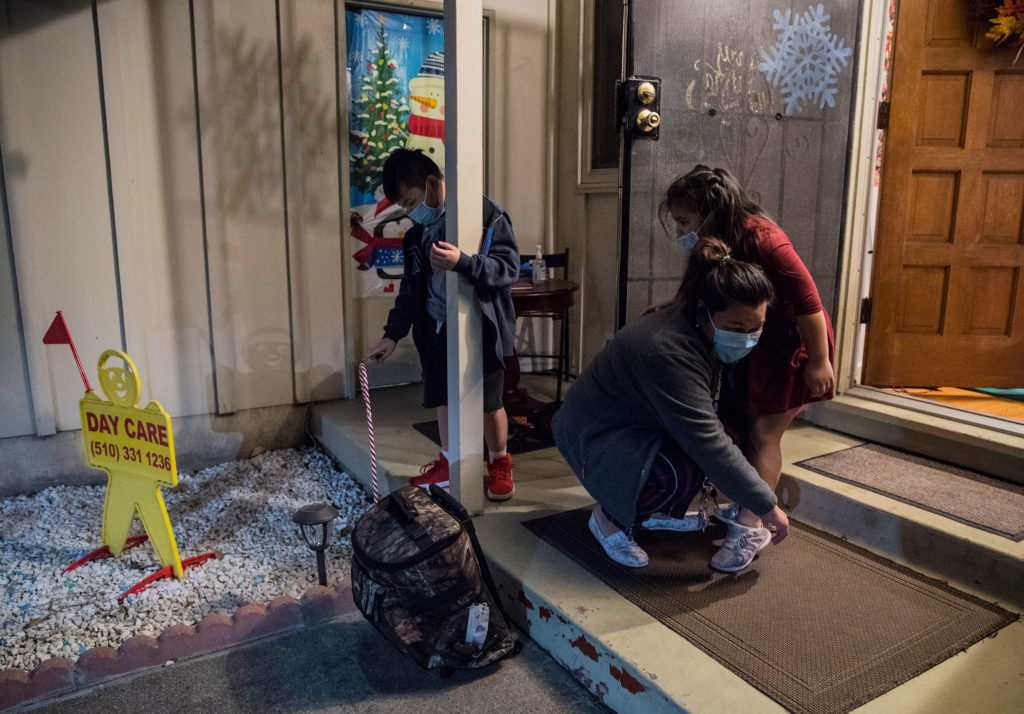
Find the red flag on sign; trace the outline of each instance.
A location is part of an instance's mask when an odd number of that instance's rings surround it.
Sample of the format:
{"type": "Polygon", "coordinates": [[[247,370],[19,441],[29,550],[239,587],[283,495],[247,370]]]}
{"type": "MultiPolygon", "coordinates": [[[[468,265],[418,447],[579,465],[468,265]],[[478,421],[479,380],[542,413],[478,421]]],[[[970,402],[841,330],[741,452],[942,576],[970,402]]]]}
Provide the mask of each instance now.
{"type": "Polygon", "coordinates": [[[66,323],[61,312],[59,310],[43,338],[43,344],[72,344],[66,323]]]}
{"type": "Polygon", "coordinates": [[[70,336],[65,320],[61,311],[57,311],[56,315],[52,322],[43,339],[43,344],[65,344],[69,345],[71,349],[82,380],[85,386],[86,392],[92,391],[74,344],[70,336]]]}

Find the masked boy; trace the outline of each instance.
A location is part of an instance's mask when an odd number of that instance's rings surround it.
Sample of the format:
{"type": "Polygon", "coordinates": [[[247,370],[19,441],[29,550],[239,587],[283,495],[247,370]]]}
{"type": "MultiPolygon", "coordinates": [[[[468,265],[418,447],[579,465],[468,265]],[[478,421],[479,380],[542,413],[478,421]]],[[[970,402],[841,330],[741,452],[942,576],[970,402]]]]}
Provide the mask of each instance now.
{"type": "Polygon", "coordinates": [[[504,388],[504,359],[514,353],[515,317],[510,288],[519,275],[519,253],[508,215],[486,196],[483,200],[483,233],[479,252],[470,256],[445,240],[445,180],[437,164],[419,151],[400,149],[393,152],[383,165],[383,189],[387,199],[402,206],[415,224],[403,237],[404,274],[394,306],[390,311],[382,339],[362,361],[382,362],[393,353],[397,342],[412,330],[413,340],[420,357],[424,384],[423,407],[436,409],[442,449],[439,458],[425,465],[409,483],[424,486],[435,483],[444,487],[449,484],[448,440],[446,304],[446,273],[453,270],[473,286],[482,312],[482,336],[484,387],[484,434],[488,452],[487,496],[492,500],[505,500],[513,496],[512,463],[507,451],[508,418],[501,402],[504,388]]]}

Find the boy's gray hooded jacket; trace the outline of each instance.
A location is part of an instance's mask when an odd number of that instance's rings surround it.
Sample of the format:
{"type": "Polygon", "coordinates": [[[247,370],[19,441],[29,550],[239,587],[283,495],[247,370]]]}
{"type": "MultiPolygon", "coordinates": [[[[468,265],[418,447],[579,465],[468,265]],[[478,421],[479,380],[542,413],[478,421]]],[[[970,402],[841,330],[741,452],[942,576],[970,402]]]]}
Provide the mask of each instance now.
{"type": "MultiPolygon", "coordinates": [[[[504,365],[504,358],[514,354],[515,325],[516,319],[509,286],[518,279],[520,267],[519,253],[509,217],[495,202],[483,197],[483,231],[478,254],[469,254],[464,250],[453,270],[473,285],[483,316],[483,332],[485,369],[504,365]]],[[[384,336],[397,342],[412,330],[414,343],[422,353],[425,331],[436,329],[436,323],[427,312],[427,297],[431,266],[422,246],[423,227],[417,224],[403,237],[404,276],[384,329],[384,336]]],[[[440,239],[444,240],[443,226],[440,239]]]]}
{"type": "Polygon", "coordinates": [[[706,477],[733,500],[762,516],[773,509],[778,499],[728,435],[716,412],[723,367],[705,336],[686,318],[679,304],[640,317],[617,333],[575,382],[552,422],[557,446],[592,497],[620,523],[633,524],[637,519],[636,502],[654,459],[666,439],[673,439],[693,460],[706,477]]]}

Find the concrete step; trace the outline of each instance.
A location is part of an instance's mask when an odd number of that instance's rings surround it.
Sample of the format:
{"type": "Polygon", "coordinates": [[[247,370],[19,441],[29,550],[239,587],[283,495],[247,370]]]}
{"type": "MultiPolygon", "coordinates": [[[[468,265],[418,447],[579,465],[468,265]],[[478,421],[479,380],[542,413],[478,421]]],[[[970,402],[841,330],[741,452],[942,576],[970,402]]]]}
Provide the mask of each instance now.
{"type": "Polygon", "coordinates": [[[877,388],[856,386],[830,401],[812,404],[803,415],[804,421],[829,430],[915,453],[1019,483],[1024,483],[1024,422],[964,410],[907,395],[896,394],[877,388]]]}
{"type": "Polygon", "coordinates": [[[791,517],[830,532],[924,574],[948,582],[958,588],[1017,609],[1024,609],[1024,542],[1017,542],[880,494],[815,473],[793,463],[864,442],[798,422],[785,436],[783,446],[786,463],[777,492],[782,506],[791,517]]]}
{"type": "MultiPolygon", "coordinates": [[[[673,712],[784,711],[778,704],[610,589],[598,579],[529,532],[519,522],[593,503],[554,448],[515,456],[516,496],[509,502],[488,505],[474,521],[503,598],[514,619],[588,690],[616,711],[673,712]]],[[[807,425],[797,425],[787,433],[783,446],[787,463],[779,490],[781,504],[794,518],[836,534],[909,567],[1015,610],[1023,609],[1024,555],[1022,545],[792,465],[796,461],[854,446],[862,441],[807,425]]],[[[857,710],[865,712],[957,710],[970,711],[1024,711],[1024,624],[1019,622],[857,710]]],[[[373,396],[380,484],[397,487],[435,455],[437,446],[410,428],[412,423],[430,418],[430,412],[419,408],[419,387],[374,390],[373,396]]],[[[312,430],[354,476],[368,485],[369,473],[363,404],[349,400],[315,408],[312,430]]]]}

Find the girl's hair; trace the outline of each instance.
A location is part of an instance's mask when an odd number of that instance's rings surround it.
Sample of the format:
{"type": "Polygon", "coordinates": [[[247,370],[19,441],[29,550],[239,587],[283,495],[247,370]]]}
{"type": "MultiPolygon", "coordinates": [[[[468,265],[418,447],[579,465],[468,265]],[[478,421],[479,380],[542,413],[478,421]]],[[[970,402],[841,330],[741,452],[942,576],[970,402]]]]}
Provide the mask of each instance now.
{"type": "Polygon", "coordinates": [[[709,312],[713,314],[737,304],[756,306],[774,299],[775,291],[770,281],[761,267],[755,264],[734,259],[725,243],[713,236],[700,239],[691,253],[689,263],[677,296],[683,303],[685,313],[691,318],[697,318],[697,304],[703,302],[709,312]]]}
{"type": "Polygon", "coordinates": [[[671,234],[671,211],[674,206],[709,218],[704,228],[708,234],[717,236],[725,242],[740,260],[749,260],[756,252],[753,233],[748,235],[745,229],[749,218],[755,216],[767,218],[762,209],[750,199],[737,180],[728,170],[698,164],[691,171],[673,180],[659,206],[658,213],[663,226],[671,234]]]}

